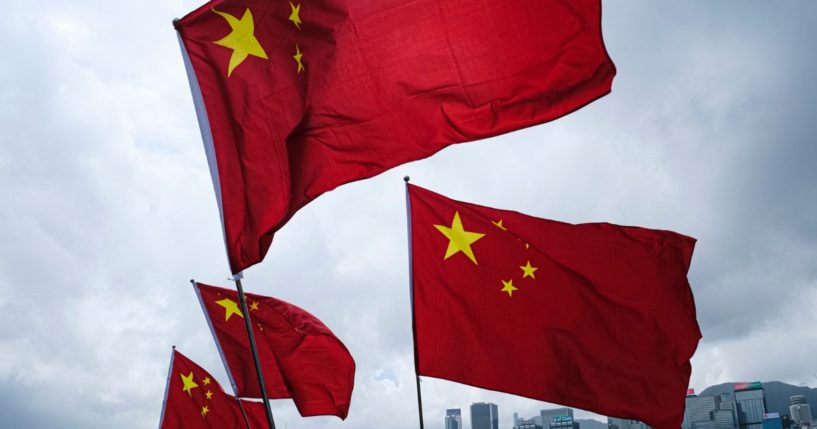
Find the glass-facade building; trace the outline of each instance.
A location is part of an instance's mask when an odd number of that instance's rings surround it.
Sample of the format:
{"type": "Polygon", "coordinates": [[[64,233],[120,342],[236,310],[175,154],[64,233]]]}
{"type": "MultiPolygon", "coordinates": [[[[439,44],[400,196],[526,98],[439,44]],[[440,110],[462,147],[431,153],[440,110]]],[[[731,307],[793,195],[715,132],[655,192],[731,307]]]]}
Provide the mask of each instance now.
{"type": "Polygon", "coordinates": [[[761,383],[742,383],[735,385],[735,398],[737,405],[739,429],[763,429],[764,416],[766,412],[765,395],[761,383]]]}
{"type": "Polygon", "coordinates": [[[445,429],[463,429],[462,424],[461,409],[447,409],[445,419],[445,429]]]}
{"type": "Polygon", "coordinates": [[[472,404],[470,408],[471,418],[471,429],[498,429],[498,408],[496,404],[490,403],[483,403],[481,402],[472,404]]]}
{"type": "Polygon", "coordinates": [[[546,409],[540,411],[541,422],[543,427],[545,428],[549,427],[549,423],[550,423],[557,417],[573,417],[573,409],[569,408],[556,408],[554,409],[546,409]]]}

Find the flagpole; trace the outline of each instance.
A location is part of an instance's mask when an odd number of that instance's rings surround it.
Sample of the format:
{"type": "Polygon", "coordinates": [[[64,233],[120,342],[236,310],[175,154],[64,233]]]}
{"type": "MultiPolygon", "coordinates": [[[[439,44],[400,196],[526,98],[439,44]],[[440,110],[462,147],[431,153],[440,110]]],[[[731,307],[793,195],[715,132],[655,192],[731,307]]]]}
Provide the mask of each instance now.
{"type": "Polygon", "coordinates": [[[408,189],[410,179],[409,175],[404,177],[405,187],[407,220],[408,246],[409,274],[412,327],[413,348],[415,368],[415,376],[417,397],[419,424],[419,429],[424,429],[424,422],[422,404],[422,400],[420,380],[418,372],[418,363],[416,337],[416,325],[414,312],[413,279],[413,267],[411,237],[411,212],[410,199],[408,189]]]}
{"type": "Polygon", "coordinates": [[[252,328],[252,324],[250,318],[250,314],[242,286],[240,274],[234,276],[235,283],[238,292],[239,302],[244,316],[245,327],[248,334],[250,346],[263,400],[268,423],[270,429],[276,428],[271,410],[269,399],[267,394],[263,375],[257,348],[252,328]]]}

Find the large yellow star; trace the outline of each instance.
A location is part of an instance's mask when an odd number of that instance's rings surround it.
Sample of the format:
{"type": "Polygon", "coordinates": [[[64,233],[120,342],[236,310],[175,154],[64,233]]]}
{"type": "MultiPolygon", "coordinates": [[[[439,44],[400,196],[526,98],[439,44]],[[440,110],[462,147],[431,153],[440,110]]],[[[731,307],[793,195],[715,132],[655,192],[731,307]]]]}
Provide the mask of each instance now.
{"type": "Polygon", "coordinates": [[[515,287],[514,286],[512,282],[512,279],[511,279],[507,281],[502,280],[503,286],[503,287],[500,292],[507,292],[510,297],[512,297],[512,293],[517,290],[519,289],[515,287]]]}
{"type": "Polygon", "coordinates": [[[219,305],[225,308],[225,321],[229,321],[229,320],[233,314],[237,315],[242,318],[244,317],[236,302],[230,299],[226,298],[215,302],[219,305]]]}
{"type": "Polygon", "coordinates": [[[248,7],[240,20],[226,13],[213,9],[213,12],[223,17],[228,23],[233,31],[220,40],[212,43],[232,49],[233,52],[229,62],[228,71],[228,78],[235,68],[239,65],[250,55],[265,59],[269,59],[263,48],[254,34],[254,24],[252,14],[248,7]]]}
{"type": "Polygon", "coordinates": [[[529,262],[528,260],[525,266],[519,266],[520,269],[523,270],[523,279],[527,277],[531,277],[531,278],[535,279],[535,275],[533,274],[539,269],[536,267],[531,266],[530,260],[529,262]]]}
{"type": "Polygon", "coordinates": [[[291,13],[288,19],[300,30],[300,25],[302,22],[299,16],[300,8],[300,3],[298,3],[297,6],[292,3],[293,2],[289,2],[289,3],[291,7],[291,13]]]}
{"type": "Polygon", "coordinates": [[[457,253],[461,251],[473,262],[478,265],[470,245],[485,236],[485,234],[466,231],[464,229],[458,211],[456,211],[450,228],[442,225],[434,225],[435,228],[450,240],[444,258],[445,260],[457,253]]]}
{"type": "Polygon", "coordinates": [[[296,62],[297,64],[297,73],[301,73],[304,69],[304,66],[302,62],[302,58],[303,54],[300,50],[298,45],[296,43],[296,53],[292,56],[296,62]]]}
{"type": "Polygon", "coordinates": [[[193,380],[193,372],[191,371],[189,375],[186,376],[181,373],[180,374],[183,384],[183,391],[187,392],[191,398],[192,396],[192,389],[199,387],[197,383],[193,380]]]}

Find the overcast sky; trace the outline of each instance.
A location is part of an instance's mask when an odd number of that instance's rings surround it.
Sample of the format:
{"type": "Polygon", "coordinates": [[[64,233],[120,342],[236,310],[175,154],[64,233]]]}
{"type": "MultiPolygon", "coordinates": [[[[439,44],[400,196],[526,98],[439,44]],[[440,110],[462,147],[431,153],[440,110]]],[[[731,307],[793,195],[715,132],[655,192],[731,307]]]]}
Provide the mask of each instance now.
{"type": "MultiPolygon", "coordinates": [[[[357,361],[356,383],[349,418],[300,418],[291,400],[274,401],[273,409],[279,428],[417,428],[408,295],[406,225],[402,176],[410,174],[414,183],[458,199],[569,222],[601,221],[674,230],[699,239],[690,273],[704,338],[693,360],[692,387],[742,380],[778,380],[817,387],[817,241],[817,1],[723,1],[660,2],[645,0],[604,3],[604,36],[619,73],[610,95],[558,121],[488,140],[451,147],[429,159],[401,166],[376,178],[344,186],[307,206],[279,233],[264,263],[246,271],[245,289],[296,303],[322,319],[346,344],[357,361]]],[[[172,20],[199,6],[196,1],[89,2],[48,0],[5,0],[0,36],[0,418],[1,428],[151,428],[158,424],[172,344],[228,385],[226,375],[188,279],[230,286],[215,199],[172,20]]],[[[534,416],[544,403],[425,378],[423,392],[427,428],[441,428],[445,408],[467,408],[474,400],[498,403],[502,427],[509,429],[512,412],[534,416]]]]}

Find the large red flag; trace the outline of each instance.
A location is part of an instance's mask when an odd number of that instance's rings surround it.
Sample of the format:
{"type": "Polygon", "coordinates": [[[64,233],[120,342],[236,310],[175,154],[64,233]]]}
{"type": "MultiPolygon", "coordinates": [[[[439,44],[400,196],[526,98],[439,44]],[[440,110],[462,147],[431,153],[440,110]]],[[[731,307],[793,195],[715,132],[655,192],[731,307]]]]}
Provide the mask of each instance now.
{"type": "MultiPolygon", "coordinates": [[[[246,297],[263,372],[267,393],[270,398],[292,398],[301,416],[333,415],[345,419],[348,413],[354,383],[355,363],[345,346],[321,321],[301,308],[274,298],[247,293],[246,297]]],[[[206,317],[227,366],[238,396],[260,398],[261,392],[256,373],[246,330],[236,291],[197,283],[195,287],[206,317]]]]}
{"type": "Polygon", "coordinates": [[[615,69],[602,42],[600,0],[313,0],[307,1],[212,0],[175,23],[181,40],[221,214],[231,269],[236,273],[264,259],[274,233],[299,209],[321,194],[347,182],[369,178],[399,164],[426,157],[451,144],[475,140],[550,121],[586,105],[610,91],[615,69]]]}
{"type": "Polygon", "coordinates": [[[410,184],[411,244],[417,373],[575,407],[617,417],[641,420],[659,429],[677,429],[682,422],[691,365],[689,361],[701,336],[695,314],[695,307],[687,276],[695,240],[673,232],[600,223],[573,225],[455,201],[410,184]]]}
{"type": "Polygon", "coordinates": [[[182,354],[173,350],[159,429],[214,429],[237,428],[252,428],[263,429],[267,427],[264,405],[260,403],[242,400],[240,407],[236,398],[224,392],[220,385],[209,373],[182,354]],[[242,407],[246,417],[242,415],[242,407]]]}

